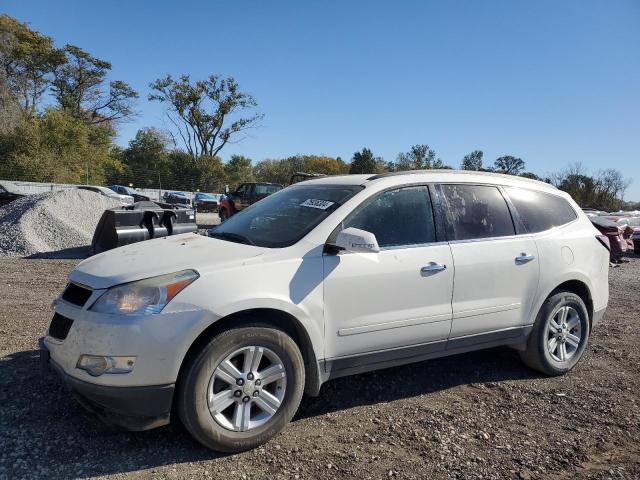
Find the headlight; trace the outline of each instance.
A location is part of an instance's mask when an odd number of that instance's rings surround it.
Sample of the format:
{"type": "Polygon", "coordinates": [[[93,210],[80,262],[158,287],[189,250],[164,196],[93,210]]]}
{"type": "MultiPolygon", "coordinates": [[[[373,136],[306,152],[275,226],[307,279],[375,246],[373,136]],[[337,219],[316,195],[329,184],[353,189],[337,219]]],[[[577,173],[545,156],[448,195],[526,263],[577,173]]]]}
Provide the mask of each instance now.
{"type": "Polygon", "coordinates": [[[90,311],[109,314],[125,314],[132,315],[155,314],[160,313],[170,300],[199,276],[195,270],[185,270],[180,272],[151,278],[116,286],[109,289],[90,307],[90,311]]]}

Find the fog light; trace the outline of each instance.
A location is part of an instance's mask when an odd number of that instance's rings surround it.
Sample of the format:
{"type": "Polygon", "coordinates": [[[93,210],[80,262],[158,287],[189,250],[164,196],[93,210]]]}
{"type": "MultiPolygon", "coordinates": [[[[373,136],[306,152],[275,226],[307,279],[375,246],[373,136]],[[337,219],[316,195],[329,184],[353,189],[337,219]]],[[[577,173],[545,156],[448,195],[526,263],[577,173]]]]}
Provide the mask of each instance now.
{"type": "Polygon", "coordinates": [[[76,367],[85,371],[93,376],[99,376],[105,373],[116,374],[122,374],[132,372],[136,358],[135,356],[104,356],[90,355],[82,354],[77,363],[76,367]]]}

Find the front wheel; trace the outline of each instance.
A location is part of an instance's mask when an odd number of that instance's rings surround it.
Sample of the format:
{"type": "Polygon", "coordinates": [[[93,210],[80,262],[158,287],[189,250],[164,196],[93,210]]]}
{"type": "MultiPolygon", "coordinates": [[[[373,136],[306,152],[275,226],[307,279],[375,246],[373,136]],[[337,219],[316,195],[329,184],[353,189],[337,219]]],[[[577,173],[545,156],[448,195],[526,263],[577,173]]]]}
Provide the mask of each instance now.
{"type": "Polygon", "coordinates": [[[228,211],[224,208],[220,209],[218,214],[220,219],[221,224],[222,223],[226,221],[229,217],[228,211]]]}
{"type": "Polygon", "coordinates": [[[579,361],[587,345],[590,331],[589,316],[587,309],[582,299],[574,293],[563,291],[554,294],[547,299],[541,308],[527,343],[526,351],[520,353],[522,360],[530,367],[548,375],[561,375],[571,370],[579,361]]]}
{"type": "Polygon", "coordinates": [[[179,416],[187,429],[200,443],[214,450],[225,452],[239,452],[253,448],[264,443],[281,431],[295,414],[303,394],[305,377],[303,358],[295,342],[283,331],[262,326],[229,329],[215,337],[186,368],[179,390],[178,405],[179,416]]]}

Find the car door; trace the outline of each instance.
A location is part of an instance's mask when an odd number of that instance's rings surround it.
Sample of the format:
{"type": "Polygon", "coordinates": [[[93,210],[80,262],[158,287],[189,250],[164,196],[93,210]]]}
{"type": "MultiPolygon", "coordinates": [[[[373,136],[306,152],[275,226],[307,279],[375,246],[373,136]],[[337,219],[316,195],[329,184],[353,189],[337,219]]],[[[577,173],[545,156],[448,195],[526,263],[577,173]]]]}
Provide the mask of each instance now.
{"type": "Polygon", "coordinates": [[[516,228],[508,205],[500,189],[492,185],[447,184],[438,186],[438,195],[455,267],[455,274],[452,306],[453,318],[450,338],[478,335],[477,342],[488,341],[480,335],[501,330],[504,337],[518,336],[522,326],[530,322],[530,311],[536,293],[539,275],[536,243],[530,235],[516,235],[516,228]]]}
{"type": "Polygon", "coordinates": [[[410,186],[390,190],[377,194],[357,208],[336,228],[328,242],[333,241],[340,230],[350,227],[360,228],[375,234],[381,250],[377,253],[353,253],[325,254],[323,258],[324,276],[325,345],[327,358],[352,356],[369,352],[391,351],[391,355],[404,356],[411,355],[406,347],[422,345],[421,352],[443,350],[451,325],[451,302],[454,272],[450,248],[447,242],[437,242],[429,191],[426,186],[410,186]]]}
{"type": "Polygon", "coordinates": [[[233,202],[234,207],[237,211],[242,210],[243,206],[243,202],[245,201],[247,186],[246,184],[241,184],[236,190],[236,191],[232,193],[230,197],[233,202]]]}

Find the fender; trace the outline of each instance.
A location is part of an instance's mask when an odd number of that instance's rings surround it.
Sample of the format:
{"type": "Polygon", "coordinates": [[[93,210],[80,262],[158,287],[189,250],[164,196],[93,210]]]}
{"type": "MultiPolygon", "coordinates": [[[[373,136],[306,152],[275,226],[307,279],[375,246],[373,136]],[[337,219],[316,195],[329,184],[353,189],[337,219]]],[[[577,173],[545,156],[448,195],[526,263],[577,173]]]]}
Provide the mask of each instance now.
{"type": "Polygon", "coordinates": [[[560,285],[569,281],[578,281],[586,285],[590,295],[593,289],[593,286],[590,278],[582,272],[575,271],[573,272],[568,272],[553,278],[553,281],[545,281],[545,288],[541,288],[540,293],[538,296],[538,301],[533,305],[528,318],[532,319],[529,324],[533,324],[542,306],[551,293],[560,285]]]}
{"type": "MultiPolygon", "coordinates": [[[[324,336],[323,319],[315,319],[311,313],[287,300],[273,297],[267,297],[265,298],[250,298],[242,300],[216,308],[215,314],[218,320],[236,313],[252,309],[265,308],[282,311],[291,315],[299,322],[306,331],[311,343],[315,356],[319,360],[324,358],[324,336]]],[[[202,331],[211,325],[206,325],[201,331],[202,331]]]]}

